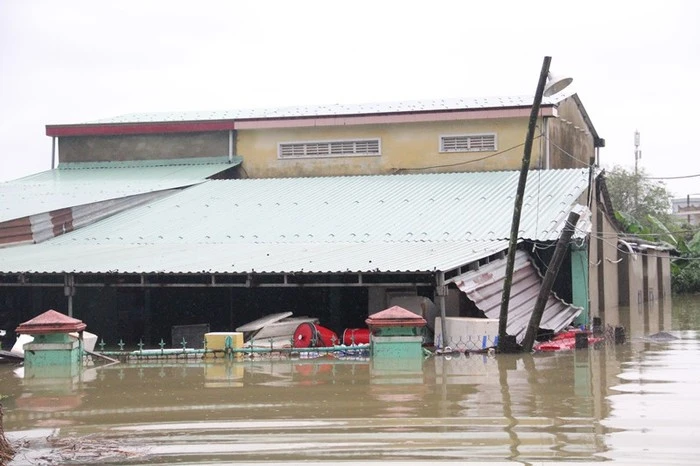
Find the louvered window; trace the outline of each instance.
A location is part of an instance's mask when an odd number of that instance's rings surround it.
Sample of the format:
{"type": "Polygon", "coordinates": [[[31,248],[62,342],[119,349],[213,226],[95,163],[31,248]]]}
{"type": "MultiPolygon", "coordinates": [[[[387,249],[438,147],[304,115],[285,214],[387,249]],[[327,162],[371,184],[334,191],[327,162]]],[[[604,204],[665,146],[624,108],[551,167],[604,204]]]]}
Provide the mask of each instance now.
{"type": "Polygon", "coordinates": [[[381,154],[380,139],[367,139],[365,140],[320,141],[306,142],[280,143],[278,153],[279,159],[298,158],[334,157],[351,156],[377,156],[381,154]]]}
{"type": "Polygon", "coordinates": [[[496,134],[468,134],[464,135],[440,136],[440,152],[463,152],[486,151],[494,151],[497,149],[496,142],[496,134]]]}

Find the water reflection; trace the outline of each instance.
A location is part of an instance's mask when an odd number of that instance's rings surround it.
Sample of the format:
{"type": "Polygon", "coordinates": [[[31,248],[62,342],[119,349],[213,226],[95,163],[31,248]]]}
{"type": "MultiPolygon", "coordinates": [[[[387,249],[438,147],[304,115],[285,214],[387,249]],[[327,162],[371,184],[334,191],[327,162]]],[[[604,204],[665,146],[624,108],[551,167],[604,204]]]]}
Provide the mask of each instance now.
{"type": "Polygon", "coordinates": [[[647,464],[656,463],[697,464],[698,449],[696,437],[700,412],[700,345],[697,332],[675,332],[680,339],[661,343],[645,343],[646,350],[632,355],[622,366],[618,384],[611,387],[613,394],[609,397],[613,415],[603,421],[606,426],[616,430],[608,439],[613,457],[625,455],[629,460],[647,464]]]}
{"type": "Polygon", "coordinates": [[[660,301],[657,312],[608,311],[605,318],[627,323],[629,341],[621,346],[610,345],[562,353],[523,355],[459,355],[390,363],[365,359],[269,359],[262,357],[244,361],[147,362],[90,369],[76,379],[37,382],[15,377],[12,367],[0,366],[5,410],[5,429],[14,438],[60,439],[51,444],[32,443],[32,453],[25,451],[13,464],[41,464],[36,456],[62,453],[61,464],[88,464],[87,457],[73,457],[59,448],[74,439],[88,441],[117,442],[121,453],[103,456],[108,464],[170,463],[179,462],[217,464],[245,461],[404,461],[408,460],[513,461],[523,462],[624,460],[693,463],[700,452],[692,437],[699,427],[700,385],[700,343],[697,333],[677,329],[698,325],[698,300],[691,304],[683,303],[672,311],[660,301]],[[654,330],[669,330],[677,339],[662,343],[641,337],[654,330]]]}

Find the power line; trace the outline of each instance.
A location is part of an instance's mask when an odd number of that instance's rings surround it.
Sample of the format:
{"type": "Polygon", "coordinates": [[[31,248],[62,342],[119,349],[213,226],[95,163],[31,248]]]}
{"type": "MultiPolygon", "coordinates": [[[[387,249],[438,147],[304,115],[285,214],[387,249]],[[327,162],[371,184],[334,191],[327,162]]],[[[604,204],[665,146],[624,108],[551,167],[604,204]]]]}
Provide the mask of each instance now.
{"type": "Polygon", "coordinates": [[[685,179],[689,178],[700,177],[700,174],[696,174],[692,175],[679,176],[663,177],[645,177],[645,179],[654,180],[662,180],[681,179],[685,179]]]}
{"type": "MultiPolygon", "coordinates": [[[[642,178],[650,180],[663,180],[686,179],[700,177],[700,174],[695,174],[691,175],[674,176],[660,177],[656,177],[646,176],[642,178]]],[[[564,154],[574,160],[582,162],[575,157],[546,136],[541,135],[556,148],[564,154]]],[[[584,162],[582,163],[590,169],[591,165],[584,162]]]]}
{"type": "MultiPolygon", "coordinates": [[[[525,143],[521,143],[511,147],[483,157],[477,159],[473,159],[449,164],[435,165],[421,167],[411,168],[401,168],[396,170],[397,172],[406,171],[426,170],[436,168],[441,168],[450,167],[468,164],[477,162],[485,160],[502,154],[518,148],[524,146],[525,143]]],[[[541,136],[536,136],[537,139],[541,136]]]]}

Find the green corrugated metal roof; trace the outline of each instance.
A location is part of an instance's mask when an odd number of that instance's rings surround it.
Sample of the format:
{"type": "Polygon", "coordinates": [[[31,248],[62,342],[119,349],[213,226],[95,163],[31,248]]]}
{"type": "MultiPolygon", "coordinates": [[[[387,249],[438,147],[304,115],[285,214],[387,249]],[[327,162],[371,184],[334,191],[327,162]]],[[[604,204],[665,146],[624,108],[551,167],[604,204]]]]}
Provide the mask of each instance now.
{"type": "Polygon", "coordinates": [[[233,245],[220,243],[212,244],[122,244],[117,242],[91,245],[79,244],[55,245],[48,241],[40,244],[0,249],[0,272],[7,273],[176,273],[308,273],[383,272],[427,272],[452,269],[504,250],[509,245],[507,241],[427,243],[421,242],[384,244],[380,243],[282,243],[233,245]]]}
{"type": "MultiPolygon", "coordinates": [[[[226,165],[229,167],[240,164],[244,159],[239,156],[221,156],[217,157],[196,157],[172,159],[127,160],[121,161],[104,161],[59,163],[58,170],[106,169],[139,169],[157,167],[170,167],[172,173],[180,173],[180,167],[200,167],[196,169],[190,168],[186,169],[195,173],[197,169],[203,172],[209,171],[203,166],[212,165],[226,165]]],[[[33,175],[26,178],[31,178],[37,175],[33,175]]]]}
{"type": "Polygon", "coordinates": [[[0,222],[6,221],[65,208],[191,185],[202,182],[208,177],[241,163],[242,159],[237,157],[229,163],[228,157],[197,159],[175,159],[154,161],[101,162],[62,164],[58,168],[11,181],[0,183],[0,222]]]}
{"type": "MultiPolygon", "coordinates": [[[[497,172],[273,179],[221,180],[202,183],[150,204],[134,208],[89,226],[38,245],[15,247],[0,251],[0,271],[5,272],[94,272],[99,271],[144,272],[205,272],[398,271],[418,271],[441,270],[464,264],[507,248],[519,171],[497,172]]],[[[545,241],[557,239],[568,213],[588,187],[588,171],[583,169],[534,171],[530,173],[524,199],[520,237],[545,241]]]]}
{"type": "MultiPolygon", "coordinates": [[[[268,179],[246,179],[209,181],[159,201],[130,210],[55,241],[90,244],[114,242],[124,243],[261,243],[372,242],[500,240],[509,238],[514,201],[519,175],[518,171],[495,172],[268,179]]],[[[588,186],[588,171],[584,169],[534,171],[530,173],[524,198],[520,237],[545,241],[556,239],[571,208],[588,186]]]]}

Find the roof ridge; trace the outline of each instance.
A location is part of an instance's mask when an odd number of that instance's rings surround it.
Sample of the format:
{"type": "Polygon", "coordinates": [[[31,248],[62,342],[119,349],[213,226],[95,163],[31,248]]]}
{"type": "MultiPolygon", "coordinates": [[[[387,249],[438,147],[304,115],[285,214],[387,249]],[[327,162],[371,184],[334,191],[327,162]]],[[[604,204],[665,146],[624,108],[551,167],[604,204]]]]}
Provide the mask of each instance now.
{"type": "MultiPolygon", "coordinates": [[[[141,112],[134,112],[86,122],[81,124],[104,124],[150,122],[234,120],[269,118],[279,118],[365,114],[419,112],[518,107],[531,106],[533,95],[506,95],[501,96],[450,97],[355,103],[299,104],[295,105],[248,107],[213,110],[188,110],[141,112]]],[[[543,97],[542,105],[557,105],[563,98],[556,96],[543,97]]]]}

